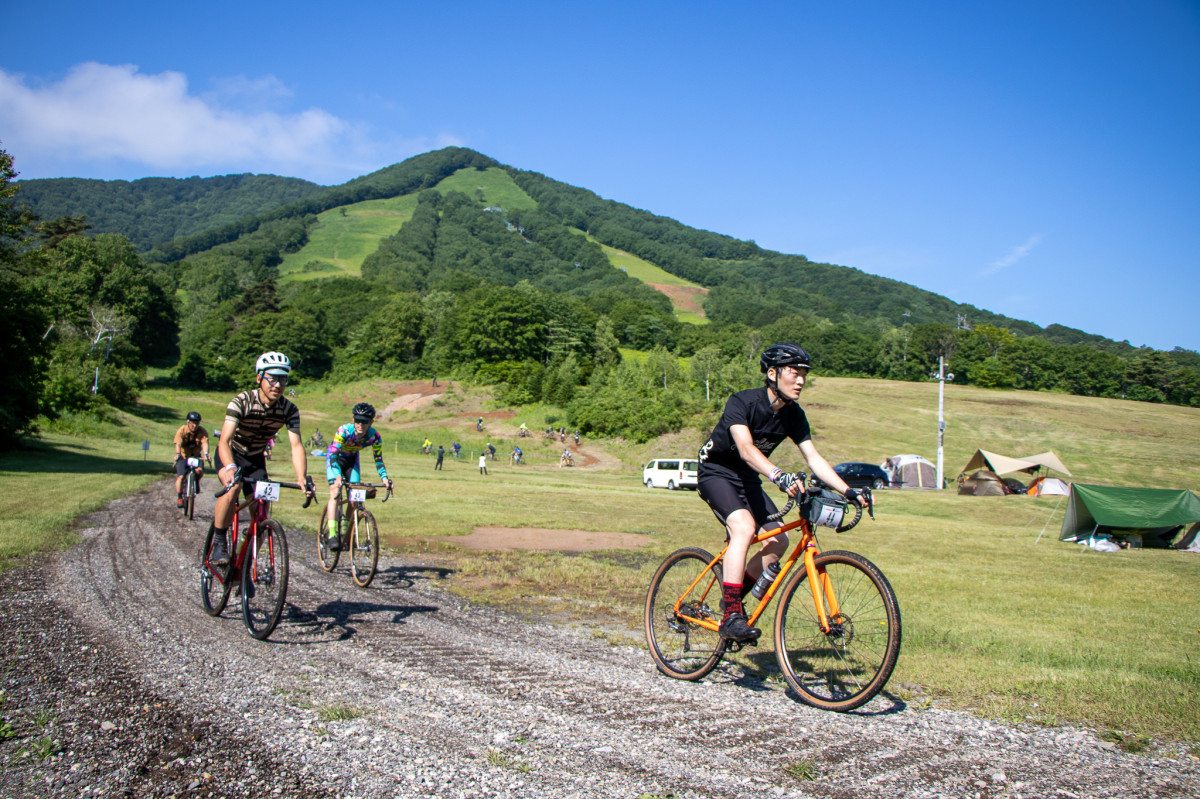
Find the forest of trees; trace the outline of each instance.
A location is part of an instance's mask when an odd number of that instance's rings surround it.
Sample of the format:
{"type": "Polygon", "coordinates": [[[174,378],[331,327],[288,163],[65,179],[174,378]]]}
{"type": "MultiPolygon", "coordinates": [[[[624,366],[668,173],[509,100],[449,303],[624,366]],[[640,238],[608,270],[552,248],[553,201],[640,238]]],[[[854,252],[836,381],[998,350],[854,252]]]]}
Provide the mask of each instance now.
{"type": "Polygon", "coordinates": [[[232,222],[214,212],[194,235],[167,241],[141,230],[138,245],[121,233],[91,234],[90,221],[74,210],[40,221],[20,201],[11,157],[0,149],[4,175],[0,203],[0,295],[6,364],[13,366],[17,389],[0,403],[0,433],[8,443],[35,419],[135,401],[148,364],[170,367],[179,385],[229,390],[244,384],[256,354],[276,348],[292,357],[298,380],[446,375],[492,385],[502,403],[545,402],[565,409],[572,424],[587,432],[643,439],[679,428],[700,413],[719,407],[731,391],[758,383],[757,353],[773,341],[800,341],[812,354],[819,374],[927,381],[941,355],[964,384],[1200,405],[1200,354],[1140,349],[1058,325],[1046,329],[960,304],[908,285],[690,228],[530,172],[510,169],[468,149],[449,148],[417,157],[340,186],[286,196],[295,186],[271,183],[256,212],[232,222]],[[280,282],[282,257],[303,248],[321,212],[351,203],[415,193],[413,217],[362,263],[362,276],[280,282]],[[680,324],[667,297],[613,267],[597,242],[628,251],[709,289],[706,325],[680,324]],[[461,193],[434,189],[458,170],[502,168],[538,207],[502,210],[461,193]],[[621,359],[620,348],[639,350],[644,357],[621,359]],[[972,322],[967,328],[952,324],[961,314],[972,322]]]}

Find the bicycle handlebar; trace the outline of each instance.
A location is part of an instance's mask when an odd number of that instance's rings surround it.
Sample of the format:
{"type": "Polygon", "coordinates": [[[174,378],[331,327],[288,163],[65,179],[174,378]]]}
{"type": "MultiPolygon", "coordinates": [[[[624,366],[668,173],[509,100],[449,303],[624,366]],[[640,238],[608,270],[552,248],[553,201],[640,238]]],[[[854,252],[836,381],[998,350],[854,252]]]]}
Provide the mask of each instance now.
{"type": "Polygon", "coordinates": [[[393,487],[386,484],[352,483],[343,483],[343,486],[348,490],[351,488],[378,488],[382,487],[387,488],[385,496],[381,501],[381,504],[387,502],[389,498],[391,498],[394,492],[393,487]]]}
{"type": "MultiPolygon", "coordinates": [[[[281,487],[302,490],[306,492],[306,499],[302,507],[307,509],[311,504],[315,496],[315,487],[311,476],[306,475],[304,487],[296,483],[277,482],[281,487]]],[[[223,487],[214,494],[214,498],[220,498],[240,483],[254,483],[259,481],[249,478],[242,478],[241,468],[237,468],[234,473],[229,485],[223,487]]]]}
{"type": "MultiPolygon", "coordinates": [[[[796,505],[799,497],[809,498],[819,496],[821,489],[815,485],[798,493],[796,497],[790,497],[784,508],[775,514],[768,516],[769,521],[779,521],[796,505]]],[[[842,533],[848,531],[854,527],[861,521],[864,508],[856,502],[851,502],[844,500],[844,505],[852,505],[855,511],[854,518],[849,522],[834,528],[836,533],[842,533]]],[[[858,492],[866,499],[866,509],[873,520],[873,497],[870,488],[863,488],[858,492]]],[[[802,473],[798,473],[801,478],[800,482],[802,483],[808,478],[802,473]]]]}

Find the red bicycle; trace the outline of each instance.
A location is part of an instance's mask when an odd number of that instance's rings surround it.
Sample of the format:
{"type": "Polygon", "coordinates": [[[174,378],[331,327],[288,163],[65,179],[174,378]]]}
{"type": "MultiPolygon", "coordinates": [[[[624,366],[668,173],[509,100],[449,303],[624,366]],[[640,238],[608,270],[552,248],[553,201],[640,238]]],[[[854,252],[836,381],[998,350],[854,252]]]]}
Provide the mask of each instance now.
{"type": "Polygon", "coordinates": [[[259,640],[267,638],[278,623],[285,601],[288,582],[288,547],[283,527],[269,516],[270,502],[277,501],[280,487],[307,491],[305,509],[311,504],[313,485],[310,477],[305,485],[243,479],[239,468],[228,485],[214,495],[218,498],[236,486],[254,483],[254,495],[235,509],[230,529],[232,536],[231,559],[228,567],[213,566],[209,560],[216,532],[210,528],[200,554],[200,583],[201,601],[206,613],[214,617],[220,615],[227,603],[234,583],[239,583],[243,621],[251,636],[259,640]],[[244,536],[239,536],[238,512],[250,508],[250,519],[244,536]]]}

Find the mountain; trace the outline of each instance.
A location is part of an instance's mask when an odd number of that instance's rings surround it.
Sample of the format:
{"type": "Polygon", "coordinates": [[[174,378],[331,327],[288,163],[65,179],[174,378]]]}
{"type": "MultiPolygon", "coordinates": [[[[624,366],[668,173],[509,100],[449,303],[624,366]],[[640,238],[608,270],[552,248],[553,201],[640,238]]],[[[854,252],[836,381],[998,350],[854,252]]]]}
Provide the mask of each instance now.
{"type": "Polygon", "coordinates": [[[44,221],[63,216],[86,216],[92,234],[121,233],[143,251],[158,243],[185,237],[269,211],[296,200],[323,191],[325,187],[300,179],[263,175],[244,174],[205,178],[147,178],[131,181],[109,181],[75,178],[37,179],[18,182],[18,200],[44,221]]]}

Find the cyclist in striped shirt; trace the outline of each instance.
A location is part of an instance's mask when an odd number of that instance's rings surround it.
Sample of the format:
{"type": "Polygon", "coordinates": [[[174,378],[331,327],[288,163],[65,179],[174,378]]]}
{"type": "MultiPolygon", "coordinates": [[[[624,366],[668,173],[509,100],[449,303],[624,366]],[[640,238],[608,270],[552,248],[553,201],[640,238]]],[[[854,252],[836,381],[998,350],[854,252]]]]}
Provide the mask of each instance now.
{"type": "MultiPolygon", "coordinates": [[[[338,494],[343,481],[354,483],[361,482],[359,452],[369,447],[373,452],[377,473],[390,490],[393,484],[389,478],[383,461],[381,436],[371,425],[376,413],[374,407],[364,401],[353,406],[352,413],[354,422],[338,427],[328,449],[326,474],[330,489],[327,518],[335,518],[338,494]]],[[[330,525],[327,547],[332,551],[340,550],[340,540],[335,525],[330,525]]]]}
{"type": "MultiPolygon", "coordinates": [[[[296,405],[283,396],[291,369],[290,360],[280,352],[266,352],[256,360],[257,387],[238,394],[229,402],[217,449],[216,467],[218,476],[225,487],[232,482],[234,471],[240,467],[243,479],[268,480],[265,452],[268,443],[280,428],[286,427],[291,447],[292,462],[298,484],[306,486],[307,460],[300,433],[300,415],[296,405]]],[[[237,503],[238,492],[230,491],[216,501],[213,526],[216,531],[210,562],[214,565],[225,565],[229,559],[226,543],[226,533],[237,503]]],[[[248,496],[252,491],[247,485],[245,491],[248,496]]]]}

